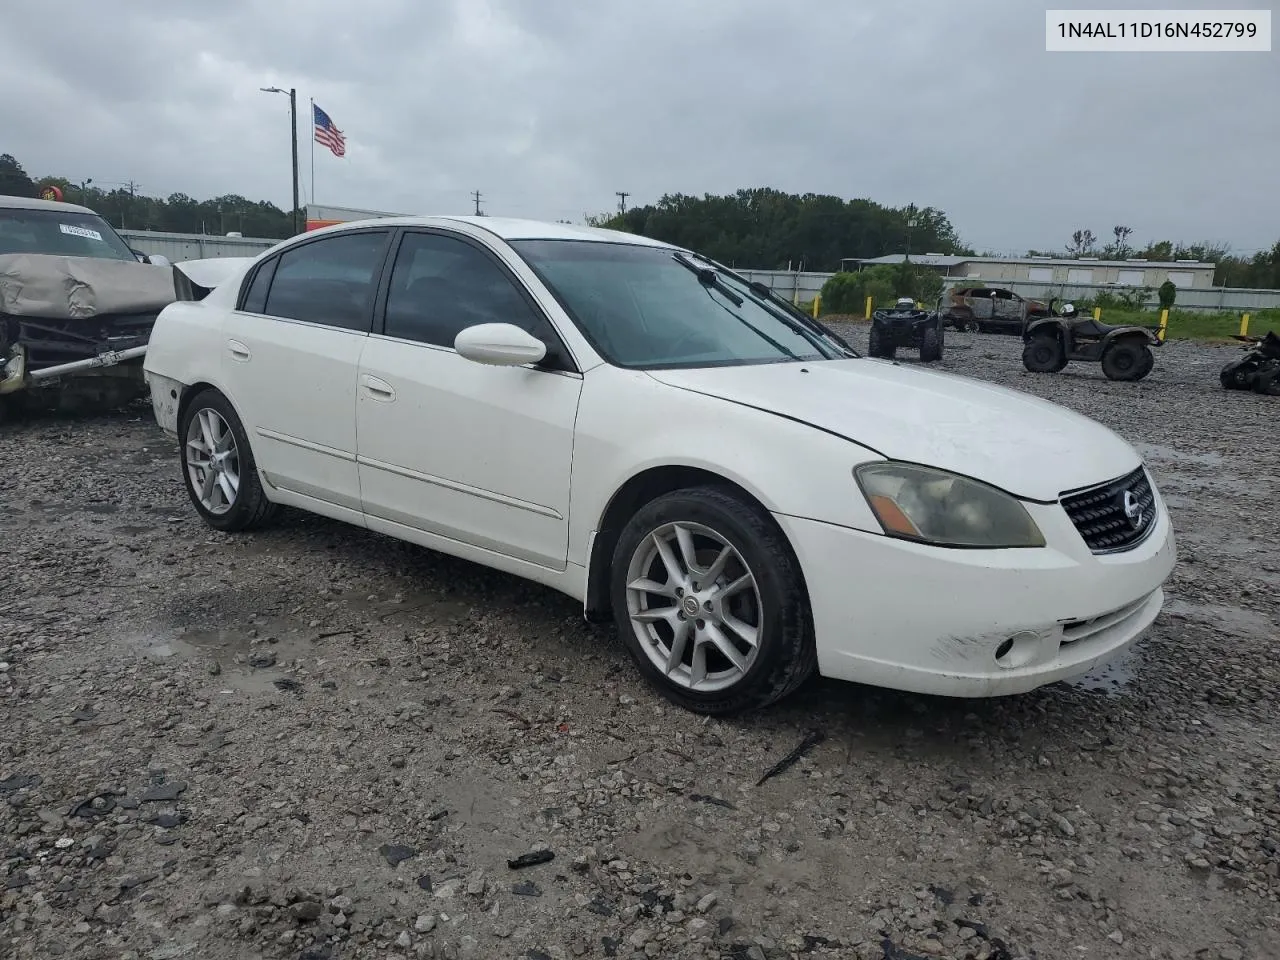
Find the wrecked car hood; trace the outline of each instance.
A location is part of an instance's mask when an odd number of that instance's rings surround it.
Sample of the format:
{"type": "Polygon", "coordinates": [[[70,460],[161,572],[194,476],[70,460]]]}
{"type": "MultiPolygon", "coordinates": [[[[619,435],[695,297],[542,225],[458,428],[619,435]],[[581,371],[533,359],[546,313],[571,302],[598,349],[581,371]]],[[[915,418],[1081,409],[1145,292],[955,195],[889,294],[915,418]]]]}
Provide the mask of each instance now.
{"type": "Polygon", "coordinates": [[[173,267],[118,260],[34,254],[0,255],[0,312],[15,317],[58,319],[86,319],[108,315],[156,312],[178,299],[185,298],[181,289],[182,280],[173,267]]]}
{"type": "Polygon", "coordinates": [[[677,370],[652,370],[648,374],[664,384],[744,404],[800,421],[850,439],[889,458],[925,464],[973,477],[1025,498],[1047,502],[1056,499],[1062,492],[1110,480],[1134,469],[1142,462],[1135,450],[1115,433],[1090,418],[1028,394],[961,376],[865,358],[842,360],[677,370]]]}

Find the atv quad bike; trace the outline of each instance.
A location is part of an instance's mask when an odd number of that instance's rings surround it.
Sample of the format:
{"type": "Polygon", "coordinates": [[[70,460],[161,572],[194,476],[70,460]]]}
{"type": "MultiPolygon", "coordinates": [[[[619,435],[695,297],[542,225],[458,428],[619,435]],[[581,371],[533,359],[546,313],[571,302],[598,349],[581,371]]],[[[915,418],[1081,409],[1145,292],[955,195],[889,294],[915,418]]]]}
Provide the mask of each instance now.
{"type": "Polygon", "coordinates": [[[922,362],[934,362],[941,359],[944,345],[943,320],[940,300],[937,308],[932,311],[916,309],[914,302],[909,298],[900,298],[893,309],[874,311],[869,336],[868,354],[872,357],[891,359],[895,357],[898,348],[907,347],[918,350],[922,362]]]}
{"type": "Polygon", "coordinates": [[[1251,345],[1243,356],[1225,365],[1220,372],[1220,382],[1226,390],[1249,390],[1269,396],[1280,396],[1280,338],[1275,331],[1269,331],[1264,337],[1237,336],[1233,338],[1251,345]]]}
{"type": "Polygon", "coordinates": [[[1151,347],[1163,345],[1156,328],[1136,325],[1108,325],[1089,317],[1081,317],[1072,304],[1064,304],[1061,315],[1053,315],[1027,321],[1023,333],[1024,346],[1023,357],[1024,368],[1033,373],[1059,373],[1070,361],[1099,362],[1106,378],[1117,381],[1140,381],[1153,370],[1155,359],[1151,347]]]}

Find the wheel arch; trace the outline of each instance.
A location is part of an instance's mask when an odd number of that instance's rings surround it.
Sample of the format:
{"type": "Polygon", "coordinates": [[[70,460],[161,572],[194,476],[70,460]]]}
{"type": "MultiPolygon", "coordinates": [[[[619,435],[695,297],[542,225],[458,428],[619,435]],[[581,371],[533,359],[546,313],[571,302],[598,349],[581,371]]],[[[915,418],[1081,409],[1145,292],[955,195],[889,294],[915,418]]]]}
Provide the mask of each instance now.
{"type": "Polygon", "coordinates": [[[1036,336],[1050,334],[1060,341],[1064,339],[1064,325],[1055,317],[1044,317],[1028,323],[1024,332],[1024,340],[1028,341],[1036,336]]]}
{"type": "Polygon", "coordinates": [[[1109,332],[1103,337],[1102,342],[1104,349],[1118,343],[1131,341],[1143,346],[1151,347],[1153,341],[1149,331],[1141,327],[1124,327],[1109,332]]]}
{"type": "Polygon", "coordinates": [[[202,392],[207,389],[213,390],[223,397],[236,413],[237,417],[244,423],[244,417],[241,410],[229,393],[218,383],[210,379],[199,379],[188,385],[183,385],[178,401],[176,424],[180,425],[184,416],[192,401],[202,392]]]}
{"type": "MultiPolygon", "coordinates": [[[[606,622],[612,617],[608,571],[622,531],[633,516],[646,504],[663,495],[679,489],[698,486],[711,487],[729,492],[760,510],[789,549],[794,553],[794,547],[785,533],[773,520],[770,510],[761,498],[736,480],[708,468],[686,464],[672,463],[650,466],[631,476],[614,493],[606,505],[596,526],[587,562],[584,616],[590,622],[606,622]]],[[[803,584],[804,572],[797,560],[797,567],[803,584]]]]}

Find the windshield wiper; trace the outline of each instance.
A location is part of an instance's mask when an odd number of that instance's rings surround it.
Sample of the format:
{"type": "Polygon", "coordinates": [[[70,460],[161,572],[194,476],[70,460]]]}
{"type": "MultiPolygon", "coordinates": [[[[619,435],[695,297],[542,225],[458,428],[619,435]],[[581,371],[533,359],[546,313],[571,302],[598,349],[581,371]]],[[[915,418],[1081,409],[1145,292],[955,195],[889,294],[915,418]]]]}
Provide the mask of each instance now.
{"type": "MultiPolygon", "coordinates": [[[[719,303],[712,297],[710,287],[706,292],[714,302],[742,324],[755,333],[788,358],[797,360],[802,358],[798,355],[757,327],[745,318],[719,303]]],[[[721,290],[728,296],[737,296],[731,291],[721,290]]],[[[740,297],[737,303],[741,304],[742,301],[740,297]]]]}
{"type": "MultiPolygon", "coordinates": [[[[745,286],[762,305],[794,330],[807,339],[815,337],[831,348],[855,358],[860,356],[843,338],[801,311],[766,285],[757,281],[750,281],[719,265],[713,264],[701,270],[714,273],[718,279],[721,274],[731,277],[745,286]]],[[[701,269],[691,262],[685,265],[692,269],[701,269]]]]}
{"type": "Polygon", "coordinates": [[[792,318],[828,341],[856,356],[856,351],[840,336],[781,296],[761,281],[747,281],[742,278],[747,287],[761,299],[783,310],[792,318]]]}
{"type": "Polygon", "coordinates": [[[674,260],[695,274],[705,287],[717,289],[721,293],[737,307],[741,306],[744,302],[743,298],[730,288],[720,277],[715,269],[700,267],[682,253],[678,252],[672,255],[674,260]]]}

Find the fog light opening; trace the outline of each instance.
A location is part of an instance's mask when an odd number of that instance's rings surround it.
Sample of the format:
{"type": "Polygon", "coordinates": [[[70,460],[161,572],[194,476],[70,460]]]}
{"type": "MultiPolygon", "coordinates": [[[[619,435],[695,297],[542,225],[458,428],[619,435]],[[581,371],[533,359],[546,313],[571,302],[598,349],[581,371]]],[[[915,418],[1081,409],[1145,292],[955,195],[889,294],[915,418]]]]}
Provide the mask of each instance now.
{"type": "Polygon", "coordinates": [[[1023,631],[1006,638],[994,650],[994,659],[997,665],[1005,669],[1015,669],[1027,667],[1044,656],[1044,642],[1046,638],[1045,633],[1033,631],[1023,631]]]}

